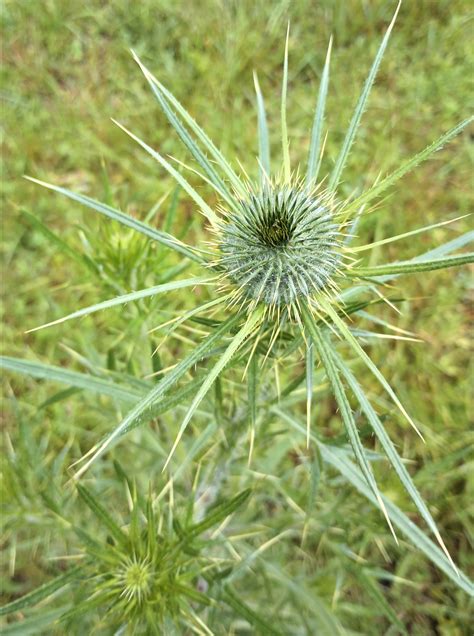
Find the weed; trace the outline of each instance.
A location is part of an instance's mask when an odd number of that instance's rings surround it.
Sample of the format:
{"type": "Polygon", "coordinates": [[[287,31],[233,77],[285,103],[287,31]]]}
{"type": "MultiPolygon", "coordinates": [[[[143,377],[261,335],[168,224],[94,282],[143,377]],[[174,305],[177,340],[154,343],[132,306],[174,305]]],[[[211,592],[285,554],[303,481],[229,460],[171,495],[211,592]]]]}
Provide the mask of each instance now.
{"type": "MultiPolygon", "coordinates": [[[[119,296],[75,311],[42,327],[57,325],[110,307],[157,298],[168,293],[199,288],[204,301],[170,316],[153,329],[192,347],[177,363],[169,346],[170,365],[161,363],[162,346],[153,346],[155,382],[131,380],[132,372],[115,377],[112,363],[107,374],[94,367],[92,376],[14,358],[3,358],[4,368],[105,394],[131,407],[109,434],[86,454],[73,479],[78,479],[124,435],[166,413],[181,421],[171,441],[165,433],[156,450],[161,459],[159,470],[170,470],[171,477],[156,499],[161,499],[196,458],[206,470],[206,454],[221,443],[226,453],[219,461],[211,492],[219,491],[245,452],[248,469],[259,479],[281,480],[277,464],[268,457],[262,465],[253,458],[265,456],[265,446],[274,437],[277,441],[275,452],[287,453],[294,431],[307,442],[293,460],[303,468],[311,490],[307,503],[282,486],[281,495],[290,506],[301,512],[301,527],[288,526],[258,547],[240,546],[242,563],[249,565],[282,537],[294,532],[302,542],[310,540],[313,500],[326,467],[330,466],[382,511],[395,538],[397,528],[462,590],[471,591],[471,583],[454,564],[429,509],[410,476],[377,411],[382,399],[374,401],[364,386],[367,370],[384,390],[390,401],[421,437],[420,431],[396,392],[366,351],[366,342],[381,337],[412,341],[414,334],[370,312],[383,303],[394,308],[403,300],[393,296],[390,283],[398,277],[472,263],[473,253],[457,252],[471,241],[469,233],[411,258],[382,263],[361,262],[359,255],[412,236],[439,229],[446,221],[354,245],[358,226],[389,205],[380,199],[402,178],[461,132],[471,120],[463,121],[365,190],[343,197],[342,176],[398,12],[398,7],[378,50],[331,172],[320,180],[324,157],[324,125],[329,84],[332,40],[328,47],[316,104],[306,170],[291,168],[287,121],[289,32],[286,39],[281,97],[281,164],[274,161],[262,92],[255,74],[259,135],[259,180],[250,178],[242,167],[237,171],[171,92],[135,57],[164,114],[196,162],[199,170],[165,157],[120,124],[123,129],[174,178],[207,220],[211,237],[191,245],[170,233],[170,226],[161,231],[108,204],[61,187],[33,180],[127,227],[124,239],[113,233],[102,267],[89,257],[84,263],[109,285],[118,276],[135,288],[137,270],[144,279],[153,254],[129,230],[139,233],[176,254],[179,263],[164,269],[160,284],[130,292],[115,288],[119,296]],[[363,446],[364,437],[373,432],[419,514],[436,539],[438,547],[379,490],[373,467],[381,458],[363,446]],[[329,390],[335,401],[358,466],[354,466],[343,442],[327,440],[315,426],[314,397],[329,390]],[[210,423],[199,428],[192,445],[185,441],[196,415],[210,423]],[[197,173],[214,193],[207,199],[192,182],[197,173]],[[188,278],[174,278],[191,264],[202,272],[188,278]],[[299,403],[306,405],[306,421],[301,423],[299,403]],[[384,327],[390,334],[375,332],[373,324],[384,327]]],[[[133,494],[131,533],[135,523],[135,543],[129,541],[101,505],[79,484],[78,493],[124,549],[116,554],[105,545],[91,549],[93,541],[86,541],[91,559],[89,576],[101,580],[96,593],[79,600],[78,609],[63,609],[62,622],[111,603],[113,608],[105,613],[107,627],[130,630],[155,628],[172,631],[176,626],[207,634],[229,611],[261,632],[272,631],[264,611],[252,609],[232,587],[223,586],[220,596],[212,597],[212,579],[209,598],[199,591],[201,561],[194,545],[183,540],[190,534],[195,538],[192,504],[188,516],[188,526],[172,525],[163,536],[161,557],[148,549],[156,525],[151,498],[145,508],[146,528],[139,531],[137,495],[133,494]],[[205,624],[188,600],[206,606],[211,598],[205,624]],[[164,566],[165,554],[177,559],[164,566]]],[[[348,565],[346,569],[367,586],[381,613],[402,633],[406,629],[385,599],[371,574],[348,565]]],[[[79,577],[78,570],[71,570],[53,582],[4,608],[5,613],[29,607],[79,577]]],[[[259,571],[260,580],[274,579],[307,606],[304,584],[294,585],[269,559],[259,571]]],[[[324,608],[319,619],[328,633],[339,633],[339,621],[324,608]]],[[[149,305],[137,305],[136,322],[155,316],[149,305]]],[[[291,622],[282,609],[275,630],[287,633],[291,622]]],[[[346,553],[352,547],[328,541],[330,554],[346,553]]],[[[237,497],[229,497],[221,510],[230,510],[237,497]]],[[[228,550],[235,555],[236,549],[228,536],[228,550]]],[[[212,542],[203,548],[212,553],[212,542]]]]}

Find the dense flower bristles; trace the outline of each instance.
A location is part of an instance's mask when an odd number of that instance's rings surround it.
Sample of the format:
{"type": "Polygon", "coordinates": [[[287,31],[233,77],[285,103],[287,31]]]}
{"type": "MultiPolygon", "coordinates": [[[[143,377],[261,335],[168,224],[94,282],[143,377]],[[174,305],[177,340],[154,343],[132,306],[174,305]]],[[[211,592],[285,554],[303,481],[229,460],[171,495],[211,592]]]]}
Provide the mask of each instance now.
{"type": "Polygon", "coordinates": [[[219,263],[236,286],[240,297],[273,306],[290,305],[301,297],[307,297],[326,288],[334,273],[340,258],[338,226],[334,222],[331,205],[324,196],[297,186],[269,184],[257,192],[250,191],[248,197],[238,201],[238,210],[227,213],[227,218],[222,227],[219,243],[219,263]]]}
{"type": "Polygon", "coordinates": [[[118,586],[122,588],[121,595],[129,602],[133,601],[139,604],[147,597],[150,591],[153,575],[149,561],[146,559],[140,560],[128,558],[124,563],[118,575],[117,580],[118,586]]]}

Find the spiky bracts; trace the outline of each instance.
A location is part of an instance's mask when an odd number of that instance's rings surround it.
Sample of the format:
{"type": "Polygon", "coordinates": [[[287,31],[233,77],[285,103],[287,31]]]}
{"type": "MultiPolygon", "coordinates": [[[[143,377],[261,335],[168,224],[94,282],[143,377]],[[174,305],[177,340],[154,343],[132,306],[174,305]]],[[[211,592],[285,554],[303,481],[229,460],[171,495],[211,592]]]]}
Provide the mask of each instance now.
{"type": "Polygon", "coordinates": [[[238,200],[236,208],[226,214],[217,239],[218,255],[217,263],[235,287],[234,298],[240,302],[262,303],[270,307],[290,306],[302,298],[307,298],[333,285],[332,279],[341,257],[339,228],[334,219],[334,205],[326,194],[308,190],[299,183],[281,185],[270,182],[258,190],[249,189],[247,197],[238,200]]]}

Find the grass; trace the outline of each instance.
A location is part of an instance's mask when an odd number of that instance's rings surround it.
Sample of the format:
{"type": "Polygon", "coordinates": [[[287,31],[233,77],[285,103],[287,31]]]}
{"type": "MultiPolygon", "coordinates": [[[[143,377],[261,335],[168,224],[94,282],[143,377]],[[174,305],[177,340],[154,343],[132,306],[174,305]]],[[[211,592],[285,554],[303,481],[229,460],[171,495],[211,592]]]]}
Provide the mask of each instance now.
{"type": "MultiPolygon", "coordinates": [[[[150,355],[163,336],[145,333],[159,322],[156,317],[194,307],[187,294],[154,298],[28,336],[24,331],[93,303],[135,289],[168,283],[180,261],[160,247],[57,196],[53,197],[20,179],[24,172],[86,194],[143,218],[193,244],[202,240],[202,222],[187,197],[179,192],[163,171],[132,147],[107,118],[112,115],[156,148],[188,161],[127,52],[131,45],[185,105],[229,157],[249,158],[257,153],[252,70],[257,69],[269,116],[273,155],[280,106],[278,96],[287,19],[291,18],[288,106],[288,127],[292,160],[306,156],[316,92],[331,32],[334,37],[327,116],[330,126],[326,157],[335,158],[359,91],[393,8],[389,3],[326,2],[314,7],[302,2],[269,8],[263,3],[207,4],[200,12],[165,3],[78,7],[64,2],[48,2],[41,12],[29,3],[5,3],[3,19],[9,39],[4,80],[5,116],[4,247],[6,270],[4,352],[110,378],[141,377],[132,386],[138,394],[149,386],[148,376],[166,368],[191,349],[203,326],[182,332],[157,358],[150,355]],[[29,213],[57,234],[54,241],[29,213]]],[[[194,449],[207,425],[210,401],[176,450],[176,464],[185,466],[173,493],[179,507],[196,477],[196,459],[200,459],[202,489],[223,488],[227,496],[252,484],[252,500],[232,527],[236,551],[254,564],[254,576],[241,567],[232,576],[231,600],[219,616],[231,633],[243,633],[252,607],[271,617],[277,607],[282,625],[298,624],[298,633],[354,631],[377,634],[398,630],[397,619],[412,633],[464,634],[467,624],[467,596],[405,541],[397,548],[381,516],[331,469],[320,475],[304,450],[304,442],[277,419],[260,426],[251,467],[245,470],[247,447],[233,447],[232,423],[239,420],[239,374],[235,374],[222,402],[216,384],[215,420],[227,424],[194,449]],[[221,454],[231,452],[232,470],[222,485],[214,481],[222,469],[221,454]],[[271,541],[261,558],[255,550],[271,541]],[[306,543],[296,547],[302,532],[306,543]]],[[[469,333],[468,272],[462,268],[403,279],[401,317],[381,306],[376,314],[420,335],[425,342],[383,342],[370,350],[428,441],[424,445],[401,419],[394,418],[375,381],[364,381],[426,501],[458,566],[468,568],[468,444],[469,398],[467,366],[469,333]]],[[[130,408],[119,398],[105,398],[8,375],[5,381],[6,460],[4,493],[5,599],[18,598],[66,567],[67,555],[78,554],[82,543],[70,533],[78,525],[94,535],[100,527],[65,486],[69,465],[90,449],[130,408]]],[[[355,150],[350,154],[342,188],[363,187],[463,119],[469,95],[468,3],[419,3],[403,6],[366,113],[355,150]]],[[[359,231],[365,240],[375,240],[468,213],[470,197],[468,135],[463,135],[405,179],[380,214],[368,216],[359,231]]],[[[159,473],[176,436],[176,419],[163,417],[134,433],[93,470],[88,486],[112,502],[109,512],[128,517],[123,484],[110,462],[115,457],[144,494],[150,480],[157,494],[165,484],[159,473]]],[[[368,265],[407,259],[467,231],[470,218],[373,251],[368,265]]],[[[343,442],[343,428],[322,377],[316,377],[317,436],[343,442]]],[[[395,477],[376,461],[374,468],[381,489],[404,510],[414,510],[395,477]]],[[[77,633],[102,624],[94,612],[72,624],[77,633]]],[[[368,430],[361,428],[365,445],[379,451],[368,430]]],[[[172,491],[168,485],[159,501],[168,502],[172,491]]]]}

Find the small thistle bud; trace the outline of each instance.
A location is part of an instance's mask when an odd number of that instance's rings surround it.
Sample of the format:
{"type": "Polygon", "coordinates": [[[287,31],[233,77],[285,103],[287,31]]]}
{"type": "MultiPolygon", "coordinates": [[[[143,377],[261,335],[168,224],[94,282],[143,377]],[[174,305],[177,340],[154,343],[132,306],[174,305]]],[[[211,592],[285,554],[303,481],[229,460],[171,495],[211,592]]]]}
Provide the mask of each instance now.
{"type": "Polygon", "coordinates": [[[117,579],[119,587],[123,587],[121,595],[126,598],[128,602],[134,602],[140,605],[147,597],[149,593],[152,580],[152,572],[150,562],[146,559],[139,560],[135,559],[127,558],[120,569],[117,579]]]}
{"type": "Polygon", "coordinates": [[[241,298],[271,306],[291,305],[301,297],[307,297],[327,287],[340,259],[338,226],[333,221],[333,207],[324,195],[309,191],[299,185],[277,185],[269,184],[258,192],[250,191],[247,198],[238,200],[236,211],[228,212],[222,228],[218,247],[220,252],[219,262],[228,277],[238,287],[237,294],[241,298]]]}

